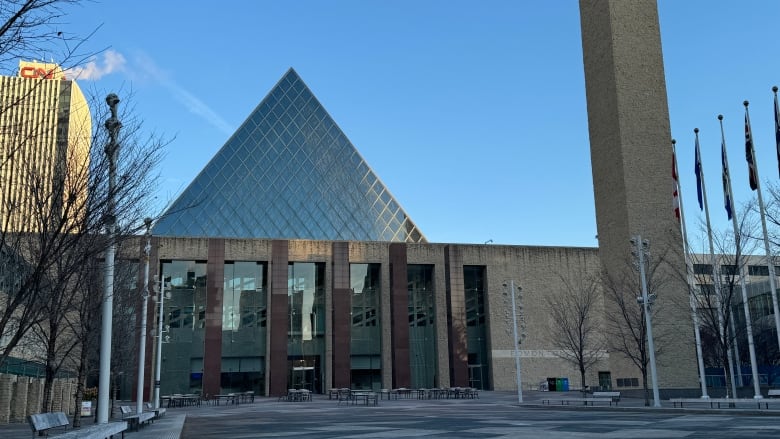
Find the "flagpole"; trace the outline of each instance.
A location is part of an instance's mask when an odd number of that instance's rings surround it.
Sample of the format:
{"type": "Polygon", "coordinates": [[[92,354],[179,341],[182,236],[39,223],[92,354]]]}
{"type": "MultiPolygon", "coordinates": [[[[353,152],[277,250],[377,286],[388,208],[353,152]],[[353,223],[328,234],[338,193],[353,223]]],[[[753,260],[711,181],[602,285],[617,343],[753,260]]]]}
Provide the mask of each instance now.
{"type": "Polygon", "coordinates": [[[749,110],[748,109],[749,103],[746,99],[744,102],[745,109],[746,131],[746,140],[755,174],[756,186],[761,222],[762,226],[764,243],[768,269],[769,270],[770,292],[772,300],[775,324],[777,331],[778,346],[780,349],[780,311],[778,311],[778,304],[774,263],[770,249],[768,234],[766,223],[764,207],[758,174],[758,168],[752,138],[752,130],[750,127],[749,110]]]}
{"type": "MultiPolygon", "coordinates": [[[[718,299],[717,309],[718,315],[718,324],[719,336],[726,347],[726,354],[728,365],[724,364],[724,376],[726,376],[726,370],[727,366],[730,371],[732,388],[732,392],[736,398],[736,387],[734,379],[734,369],[730,343],[727,343],[724,321],[723,304],[720,285],[720,271],[714,249],[711,224],[705,185],[703,169],[701,164],[699,142],[699,128],[694,128],[695,138],[695,154],[697,177],[697,181],[700,191],[699,195],[700,206],[703,205],[706,221],[712,271],[713,286],[715,291],[715,295],[718,299]]],[[[726,386],[726,396],[728,399],[728,386],[726,386]]]]}
{"type": "Polygon", "coordinates": [[[710,399],[707,391],[705,370],[704,366],[701,340],[700,327],[695,298],[693,266],[689,252],[686,225],[684,218],[684,213],[680,181],[676,158],[676,140],[672,139],[674,183],[679,207],[679,220],[681,225],[681,229],[683,244],[683,249],[686,266],[686,278],[689,290],[689,299],[694,327],[697,359],[702,394],[701,399],[710,399]]]}

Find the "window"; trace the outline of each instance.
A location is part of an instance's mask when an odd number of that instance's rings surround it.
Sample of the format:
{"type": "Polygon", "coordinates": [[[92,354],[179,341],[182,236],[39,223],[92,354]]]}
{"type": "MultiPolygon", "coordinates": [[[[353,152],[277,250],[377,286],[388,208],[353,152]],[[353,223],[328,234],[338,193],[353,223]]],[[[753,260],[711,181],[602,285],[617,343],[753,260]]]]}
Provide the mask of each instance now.
{"type": "Polygon", "coordinates": [[[638,378],[618,378],[617,381],[617,387],[639,387],[639,382],[638,378]]]}
{"type": "Polygon", "coordinates": [[[694,264],[694,274],[699,275],[711,275],[712,273],[712,266],[709,264],[694,264]]]}
{"type": "Polygon", "coordinates": [[[749,266],[748,267],[748,271],[749,275],[754,276],[769,276],[769,273],[768,266],[764,265],[763,266],[757,265],[751,265],[749,266]]]}
{"type": "Polygon", "coordinates": [[[721,266],[720,267],[720,271],[721,275],[726,276],[735,276],[739,275],[740,270],[738,265],[723,265],[721,266]]]}

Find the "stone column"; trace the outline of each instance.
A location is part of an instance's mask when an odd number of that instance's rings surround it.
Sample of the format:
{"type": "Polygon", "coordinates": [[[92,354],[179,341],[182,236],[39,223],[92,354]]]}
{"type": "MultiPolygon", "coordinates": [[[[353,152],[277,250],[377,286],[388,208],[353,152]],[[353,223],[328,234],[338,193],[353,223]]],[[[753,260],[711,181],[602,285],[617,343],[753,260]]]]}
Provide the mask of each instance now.
{"type": "Polygon", "coordinates": [[[13,398],[11,404],[11,411],[10,418],[12,422],[23,422],[26,417],[28,392],[30,379],[27,377],[17,376],[14,386],[13,398]]]}
{"type": "Polygon", "coordinates": [[[10,418],[10,411],[14,381],[15,376],[6,374],[0,374],[0,424],[8,423],[10,418]]]}
{"type": "Polygon", "coordinates": [[[55,379],[52,386],[51,397],[51,405],[50,412],[56,412],[62,411],[62,401],[63,379],[55,379]]]}
{"type": "Polygon", "coordinates": [[[42,397],[43,383],[42,379],[38,378],[31,378],[28,389],[27,406],[27,414],[33,414],[40,413],[41,408],[42,404],[42,397]]]}

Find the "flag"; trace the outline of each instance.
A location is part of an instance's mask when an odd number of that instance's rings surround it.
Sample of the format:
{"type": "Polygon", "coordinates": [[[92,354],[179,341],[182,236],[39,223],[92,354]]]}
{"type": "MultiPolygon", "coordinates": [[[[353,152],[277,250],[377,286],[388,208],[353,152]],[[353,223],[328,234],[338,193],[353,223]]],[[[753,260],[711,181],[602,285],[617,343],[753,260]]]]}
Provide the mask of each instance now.
{"type": "Polygon", "coordinates": [[[726,209],[728,219],[731,220],[732,218],[732,205],[731,188],[727,157],[726,153],[725,140],[722,140],[722,172],[723,188],[725,209],[726,209]]]}
{"type": "Polygon", "coordinates": [[[774,99],[774,109],[775,129],[776,143],[778,163],[778,169],[780,173],[780,108],[778,105],[777,89],[775,86],[774,99]]]}
{"type": "Polygon", "coordinates": [[[699,145],[698,134],[697,133],[695,144],[695,169],[697,185],[697,192],[698,202],[701,210],[703,210],[703,201],[702,182],[703,184],[702,168],[700,156],[700,150],[699,145]]]}
{"type": "Polygon", "coordinates": [[[672,165],[673,189],[673,207],[675,216],[679,223],[681,217],[680,213],[679,194],[679,181],[676,162],[676,155],[673,150],[672,165]]]}
{"type": "Polygon", "coordinates": [[[752,132],[746,107],[745,122],[745,134],[746,158],[749,169],[749,182],[751,190],[757,190],[758,184],[755,163],[754,151],[752,139],[752,132]]]}

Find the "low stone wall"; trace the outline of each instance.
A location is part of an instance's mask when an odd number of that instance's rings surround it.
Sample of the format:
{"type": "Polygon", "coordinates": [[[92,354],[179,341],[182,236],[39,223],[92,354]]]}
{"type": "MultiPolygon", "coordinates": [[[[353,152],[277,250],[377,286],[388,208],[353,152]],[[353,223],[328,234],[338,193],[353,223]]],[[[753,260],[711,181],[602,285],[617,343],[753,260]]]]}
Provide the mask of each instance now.
{"type": "MultiPolygon", "coordinates": [[[[28,415],[41,412],[44,382],[42,378],[35,378],[5,374],[0,374],[0,424],[5,424],[11,422],[25,422],[28,415]]],[[[69,416],[73,415],[73,401],[76,388],[75,379],[56,379],[52,389],[52,411],[63,411],[69,416]]]]}

